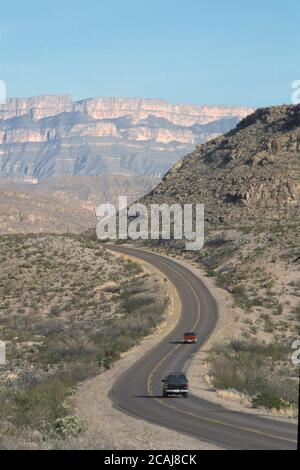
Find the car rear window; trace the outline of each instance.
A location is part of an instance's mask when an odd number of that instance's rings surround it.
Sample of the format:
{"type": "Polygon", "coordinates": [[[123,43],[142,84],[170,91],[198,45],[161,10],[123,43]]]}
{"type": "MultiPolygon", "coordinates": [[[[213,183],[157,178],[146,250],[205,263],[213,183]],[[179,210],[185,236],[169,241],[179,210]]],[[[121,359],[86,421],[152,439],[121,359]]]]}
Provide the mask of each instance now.
{"type": "Polygon", "coordinates": [[[189,332],[185,333],[185,336],[195,336],[195,333],[193,332],[189,332]]]}
{"type": "Polygon", "coordinates": [[[183,383],[187,383],[187,379],[185,375],[169,375],[167,378],[167,383],[178,383],[182,384],[183,383]]]}

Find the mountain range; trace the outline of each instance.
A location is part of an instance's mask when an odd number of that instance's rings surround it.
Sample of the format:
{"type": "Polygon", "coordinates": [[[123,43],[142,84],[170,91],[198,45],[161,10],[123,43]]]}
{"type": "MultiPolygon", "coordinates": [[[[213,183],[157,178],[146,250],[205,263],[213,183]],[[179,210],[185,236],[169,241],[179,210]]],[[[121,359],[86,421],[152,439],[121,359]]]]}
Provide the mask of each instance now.
{"type": "Polygon", "coordinates": [[[43,179],[72,176],[122,175],[127,176],[146,175],[160,177],[182,157],[193,150],[196,145],[207,141],[230,130],[243,118],[254,110],[245,107],[201,106],[182,104],[172,104],[162,100],[123,98],[93,98],[74,102],[70,96],[58,96],[54,95],[28,98],[12,98],[0,105],[0,178],[7,178],[35,183],[43,179]]]}

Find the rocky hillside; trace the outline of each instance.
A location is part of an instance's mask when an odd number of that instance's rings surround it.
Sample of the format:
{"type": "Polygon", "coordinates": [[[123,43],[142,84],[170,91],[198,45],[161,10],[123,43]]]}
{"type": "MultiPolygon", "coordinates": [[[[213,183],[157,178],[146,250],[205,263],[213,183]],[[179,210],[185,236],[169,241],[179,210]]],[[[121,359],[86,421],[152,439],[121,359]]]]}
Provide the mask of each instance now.
{"type": "Polygon", "coordinates": [[[204,248],[197,252],[185,252],[181,242],[167,242],[155,244],[159,249],[192,259],[201,265],[220,287],[226,289],[227,306],[221,304],[220,321],[222,332],[222,341],[208,356],[206,366],[202,367],[208,379],[208,387],[216,389],[233,389],[248,396],[247,401],[256,407],[265,406],[287,416],[296,416],[298,399],[298,368],[291,363],[292,342],[299,338],[300,326],[300,105],[272,107],[258,110],[241,121],[234,130],[203,145],[199,146],[168,172],[161,183],[147,196],[141,200],[145,203],[204,203],[206,227],[204,248]]]}
{"type": "Polygon", "coordinates": [[[162,181],[148,197],[148,201],[192,202],[205,204],[206,221],[209,225],[240,228],[241,225],[281,222],[288,222],[296,223],[300,215],[299,203],[300,199],[300,106],[283,106],[261,109],[242,120],[234,130],[203,145],[198,146],[195,151],[176,164],[165,176],[162,181]]]}
{"type": "Polygon", "coordinates": [[[99,175],[108,174],[161,176],[180,158],[193,149],[196,144],[204,142],[232,128],[242,118],[250,113],[252,109],[241,107],[214,107],[179,104],[175,105],[159,100],[116,98],[98,98],[73,102],[70,96],[37,96],[39,97],[8,99],[6,104],[0,104],[0,178],[40,179],[72,175],[99,175]]]}

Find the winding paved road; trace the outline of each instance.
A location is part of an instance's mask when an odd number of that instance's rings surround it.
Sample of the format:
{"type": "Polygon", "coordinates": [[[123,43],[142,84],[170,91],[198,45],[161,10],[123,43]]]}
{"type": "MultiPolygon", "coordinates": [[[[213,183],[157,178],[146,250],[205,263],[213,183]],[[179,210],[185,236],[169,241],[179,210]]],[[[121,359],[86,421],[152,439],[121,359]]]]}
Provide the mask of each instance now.
{"type": "Polygon", "coordinates": [[[227,449],[241,449],[245,450],[264,449],[297,449],[297,428],[295,424],[239,412],[229,411],[221,406],[190,394],[189,399],[179,398],[163,398],[161,394],[162,390],[161,380],[168,372],[184,370],[187,362],[196,351],[204,344],[215,328],[218,318],[218,308],[215,300],[204,284],[190,270],[173,260],[153,253],[123,246],[109,246],[111,250],[138,258],[151,264],[160,270],[176,287],[182,303],[182,313],[178,324],[166,338],[121,375],[112,388],[110,395],[116,407],[128,413],[163,426],[197,437],[201,440],[216,444],[227,449]],[[186,345],[180,343],[183,331],[194,330],[199,333],[199,342],[195,345],[186,345]]]}

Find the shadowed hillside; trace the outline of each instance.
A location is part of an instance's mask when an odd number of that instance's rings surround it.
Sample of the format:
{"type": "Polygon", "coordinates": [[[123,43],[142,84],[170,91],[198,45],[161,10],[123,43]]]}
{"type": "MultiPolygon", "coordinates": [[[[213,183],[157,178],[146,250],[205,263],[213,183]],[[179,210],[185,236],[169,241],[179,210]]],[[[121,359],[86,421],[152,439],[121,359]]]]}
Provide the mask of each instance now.
{"type": "Polygon", "coordinates": [[[181,241],[148,242],[152,247],[195,260],[206,269],[208,275],[214,277],[217,284],[227,290],[231,296],[233,306],[243,313],[235,317],[240,333],[234,338],[230,337],[211,354],[211,380],[218,388],[233,388],[250,394],[254,406],[292,410],[298,401],[298,371],[291,361],[291,343],[299,336],[300,308],[300,106],[283,106],[260,109],[240,122],[234,130],[199,147],[171,169],[156,188],[140,201],[144,203],[205,203],[205,243],[203,249],[197,252],[186,252],[181,241]]]}

